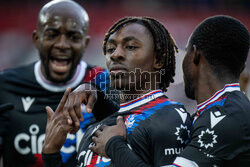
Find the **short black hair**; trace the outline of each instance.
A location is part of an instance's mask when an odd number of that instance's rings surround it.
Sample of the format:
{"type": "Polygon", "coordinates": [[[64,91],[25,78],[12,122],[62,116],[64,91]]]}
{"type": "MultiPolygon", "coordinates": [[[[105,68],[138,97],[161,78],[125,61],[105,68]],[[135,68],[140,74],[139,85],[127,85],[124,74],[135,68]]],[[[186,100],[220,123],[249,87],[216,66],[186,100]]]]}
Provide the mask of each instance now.
{"type": "Polygon", "coordinates": [[[245,66],[245,62],[247,58],[249,49],[249,33],[246,27],[239,21],[233,17],[221,15],[210,17],[201,22],[194,31],[190,39],[189,44],[190,46],[196,45],[197,49],[202,51],[212,70],[219,78],[223,79],[223,77],[230,76],[238,79],[240,74],[245,66]]]}
{"type": "Polygon", "coordinates": [[[160,61],[164,65],[162,69],[166,69],[165,70],[164,74],[161,75],[162,79],[160,84],[160,88],[164,91],[166,91],[169,86],[170,82],[174,82],[173,76],[174,78],[175,74],[175,52],[178,52],[178,49],[176,45],[174,40],[166,28],[160,22],[155,19],[148,17],[125,17],[125,18],[118,20],[109,30],[106,34],[105,37],[103,44],[103,54],[106,55],[106,45],[108,40],[110,36],[111,35],[117,31],[122,27],[127,24],[132,23],[137,23],[142,25],[146,27],[152,35],[154,40],[154,50],[156,51],[157,55],[157,61],[160,61]]]}

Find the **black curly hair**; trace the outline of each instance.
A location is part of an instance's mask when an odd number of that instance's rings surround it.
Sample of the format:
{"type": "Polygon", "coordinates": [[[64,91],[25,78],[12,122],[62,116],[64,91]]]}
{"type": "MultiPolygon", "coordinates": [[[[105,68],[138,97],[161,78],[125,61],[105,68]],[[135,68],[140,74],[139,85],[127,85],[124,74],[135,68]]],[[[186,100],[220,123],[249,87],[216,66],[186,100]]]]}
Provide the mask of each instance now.
{"type": "Polygon", "coordinates": [[[190,46],[196,45],[197,49],[202,51],[206,59],[210,65],[212,70],[219,78],[223,79],[225,77],[230,76],[234,78],[234,79],[238,79],[243,69],[248,55],[249,45],[249,33],[246,27],[239,21],[233,17],[221,15],[216,15],[218,16],[209,17],[199,24],[192,34],[189,43],[190,46]]]}
{"type": "Polygon", "coordinates": [[[178,49],[176,45],[174,40],[166,28],[158,21],[152,18],[148,17],[126,17],[117,21],[109,30],[106,34],[105,37],[103,44],[103,54],[106,55],[106,45],[110,35],[116,32],[122,27],[127,24],[133,23],[137,23],[142,25],[146,27],[152,35],[154,40],[154,49],[156,52],[158,61],[162,62],[164,66],[161,68],[165,70],[164,74],[162,74],[162,79],[160,84],[160,88],[164,91],[166,91],[169,86],[170,82],[174,82],[173,76],[174,78],[175,74],[175,52],[178,52],[178,49]]]}

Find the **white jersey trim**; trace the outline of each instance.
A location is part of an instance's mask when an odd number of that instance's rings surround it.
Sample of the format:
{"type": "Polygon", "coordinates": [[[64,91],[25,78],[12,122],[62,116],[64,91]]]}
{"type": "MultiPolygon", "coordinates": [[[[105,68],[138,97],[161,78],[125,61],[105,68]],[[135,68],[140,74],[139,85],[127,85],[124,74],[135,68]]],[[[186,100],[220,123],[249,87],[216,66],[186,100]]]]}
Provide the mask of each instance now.
{"type": "Polygon", "coordinates": [[[128,102],[121,104],[120,105],[120,110],[117,112],[122,112],[130,110],[133,108],[134,108],[149,102],[159,97],[164,95],[161,90],[156,90],[152,91],[140,97],[128,102]]]}
{"type": "Polygon", "coordinates": [[[207,106],[209,104],[215,101],[220,98],[223,94],[227,92],[240,91],[240,84],[238,83],[235,83],[231,84],[226,84],[224,88],[218,91],[211,97],[207,100],[197,105],[197,109],[200,110],[207,106]]]}
{"type": "Polygon", "coordinates": [[[199,167],[195,162],[190,160],[183,157],[177,157],[174,162],[173,165],[173,166],[178,167],[199,167]]]}
{"type": "Polygon", "coordinates": [[[35,63],[34,67],[34,71],[35,77],[38,83],[45,89],[52,92],[61,92],[65,91],[68,87],[74,88],[80,84],[82,82],[86,72],[87,67],[87,63],[83,61],[80,61],[80,63],[78,65],[75,73],[71,80],[67,81],[67,83],[63,84],[55,84],[48,80],[44,77],[41,71],[41,61],[39,61],[35,63]]]}

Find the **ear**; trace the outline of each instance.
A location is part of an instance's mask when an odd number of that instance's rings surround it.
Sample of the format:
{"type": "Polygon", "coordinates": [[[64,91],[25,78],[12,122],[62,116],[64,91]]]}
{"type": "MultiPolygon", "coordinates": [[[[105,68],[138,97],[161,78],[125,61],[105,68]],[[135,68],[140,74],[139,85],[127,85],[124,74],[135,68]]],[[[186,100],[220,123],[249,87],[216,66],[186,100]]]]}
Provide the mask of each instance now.
{"type": "Polygon", "coordinates": [[[193,57],[194,55],[193,62],[196,66],[200,63],[201,51],[197,50],[197,49],[196,45],[193,45],[192,51],[193,57]]]}
{"type": "Polygon", "coordinates": [[[85,49],[86,49],[89,43],[91,37],[88,35],[86,35],[85,38],[85,45],[84,43],[85,49]]]}
{"type": "Polygon", "coordinates": [[[32,39],[33,43],[38,50],[38,44],[39,36],[37,30],[34,30],[32,34],[32,39]]]}
{"type": "Polygon", "coordinates": [[[163,68],[164,66],[163,62],[160,60],[159,59],[158,57],[157,59],[157,55],[155,52],[154,57],[154,68],[155,70],[159,70],[163,68]]]}

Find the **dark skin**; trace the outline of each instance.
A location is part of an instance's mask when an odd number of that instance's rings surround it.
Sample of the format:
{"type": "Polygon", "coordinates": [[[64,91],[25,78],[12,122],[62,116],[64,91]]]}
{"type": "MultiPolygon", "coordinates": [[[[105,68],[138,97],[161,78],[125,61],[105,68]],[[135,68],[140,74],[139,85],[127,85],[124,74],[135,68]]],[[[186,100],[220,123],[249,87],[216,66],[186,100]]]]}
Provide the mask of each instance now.
{"type": "Polygon", "coordinates": [[[243,71],[240,76],[240,86],[242,91],[247,92],[247,89],[249,81],[250,76],[248,72],[247,71],[243,71]]]}
{"type": "MultiPolygon", "coordinates": [[[[113,73],[130,72],[135,70],[135,68],[139,68],[143,71],[155,72],[156,70],[161,68],[162,64],[159,64],[156,60],[156,54],[154,50],[153,38],[150,32],[142,25],[136,23],[132,23],[125,26],[110,36],[110,39],[107,46],[107,55],[105,55],[106,61],[107,66],[110,73],[113,73]]],[[[69,132],[72,130],[66,125],[68,124],[64,117],[60,116],[60,115],[65,108],[59,107],[54,114],[50,108],[46,108],[48,114],[50,113],[52,119],[48,122],[49,129],[47,128],[45,140],[43,147],[43,153],[52,153],[59,152],[66,138],[65,136],[67,131],[69,132]],[[60,122],[61,126],[57,126],[58,122],[60,122]],[[63,121],[59,121],[60,118],[63,121]],[[58,143],[60,143],[60,148],[58,143]]],[[[150,91],[150,87],[141,91],[137,91],[135,87],[131,87],[130,92],[122,92],[125,94],[140,94],[142,95],[150,91]]],[[[123,81],[124,86],[128,86],[129,82],[124,82],[125,79],[123,75],[121,78],[115,78],[110,74],[112,85],[116,82],[123,81]]],[[[99,130],[98,130],[96,135],[100,135],[101,137],[102,132],[106,132],[106,127],[109,126],[104,126],[99,130]]],[[[118,117],[117,124],[123,126],[125,128],[122,117],[118,117]]],[[[126,129],[122,131],[118,131],[119,135],[126,135],[126,129]]],[[[58,106],[64,106],[68,104],[62,100],[58,106]]],[[[122,99],[121,102],[128,101],[132,99],[122,99]]],[[[136,82],[140,82],[140,80],[136,80],[136,82]]],[[[110,132],[114,131],[111,128],[110,132]]],[[[110,139],[107,136],[106,139],[110,139]]],[[[102,152],[102,156],[103,154],[106,152],[102,152]]],[[[150,82],[150,79],[147,81],[150,82]]],[[[159,87],[159,85],[156,86],[159,87]]],[[[95,141],[98,142],[98,140],[95,141]]]]}
{"type": "MultiPolygon", "coordinates": [[[[136,94],[144,94],[150,91],[151,89],[150,85],[145,85],[144,90],[139,90],[135,85],[131,84],[127,74],[130,72],[135,72],[135,69],[138,68],[142,71],[150,72],[154,72],[162,67],[162,64],[156,61],[156,54],[154,51],[153,39],[151,34],[143,25],[137,24],[130,24],[122,28],[111,35],[107,43],[107,49],[105,57],[107,67],[110,73],[111,81],[112,86],[117,88],[119,91],[120,87],[116,86],[121,82],[121,90],[125,87],[129,91],[121,91],[121,94],[131,95],[136,94]]],[[[156,84],[155,81],[151,81],[150,79],[141,79],[143,80],[138,79],[141,73],[136,73],[134,79],[137,86],[141,83],[151,82],[151,84],[156,84]]],[[[120,103],[123,103],[133,99],[133,97],[126,99],[121,97],[120,103]]],[[[158,84],[155,88],[159,88],[158,84]]]]}
{"type": "Polygon", "coordinates": [[[64,116],[67,117],[68,123],[68,124],[73,126],[73,130],[69,132],[71,133],[75,133],[79,130],[80,126],[80,121],[83,121],[81,106],[82,103],[86,105],[86,111],[89,113],[91,113],[97,100],[97,91],[95,87],[94,87],[90,84],[83,84],[79,86],[74,90],[74,91],[70,93],[65,104],[63,108],[64,116]]]}
{"type": "Polygon", "coordinates": [[[66,139],[68,132],[72,130],[73,127],[68,124],[67,122],[67,118],[64,116],[63,111],[63,107],[65,104],[71,90],[69,87],[65,92],[55,112],[49,107],[48,106],[46,107],[47,115],[46,135],[43,146],[43,153],[51,153],[58,152],[58,148],[60,150],[66,139]],[[51,143],[49,142],[52,141],[54,142],[54,147],[49,147],[51,146],[47,143],[51,143]],[[57,134],[59,133],[60,134],[60,138],[54,135],[55,133],[57,134]]]}
{"type": "MultiPolygon", "coordinates": [[[[107,46],[107,50],[106,61],[108,69],[113,72],[112,64],[119,62],[122,64],[126,64],[126,68],[120,68],[129,71],[133,71],[136,67],[141,69],[144,71],[153,71],[156,69],[161,69],[163,65],[157,61],[155,56],[152,56],[152,51],[155,55],[154,50],[153,46],[154,46],[153,42],[152,37],[149,32],[144,26],[134,23],[133,24],[125,26],[117,32],[111,35],[108,41],[107,46]],[[131,36],[136,36],[136,41],[129,41],[127,45],[126,42],[123,45],[123,40],[131,36]],[[135,54],[131,51],[131,48],[134,48],[139,47],[135,54]],[[138,28],[145,29],[142,31],[138,28]],[[122,47],[118,48],[120,44],[122,47]],[[150,49],[151,53],[147,50],[150,49]],[[146,56],[149,59],[145,59],[146,56]]],[[[92,139],[96,145],[90,148],[92,151],[100,155],[108,157],[107,156],[105,151],[105,147],[108,140],[114,136],[123,136],[126,140],[126,127],[122,117],[117,117],[117,125],[111,126],[105,126],[96,131],[95,135],[92,139]]],[[[128,94],[137,94],[136,88],[133,89],[128,94]]],[[[113,79],[111,74],[112,83],[117,82],[117,79],[113,79]]],[[[127,99],[121,99],[121,102],[125,102],[130,101],[127,99]]],[[[114,73],[120,72],[119,70],[115,71],[114,69],[114,73]]],[[[143,94],[148,92],[146,91],[141,93],[143,94]]],[[[125,84],[127,82],[121,82],[125,84]]],[[[147,82],[146,80],[142,82],[147,82]]],[[[147,89],[150,90],[150,88],[147,89]]]]}
{"type": "Polygon", "coordinates": [[[44,6],[41,11],[38,19],[37,28],[39,30],[35,30],[32,37],[35,45],[39,52],[40,58],[42,62],[41,70],[46,79],[58,83],[63,83],[71,79],[80,61],[89,42],[90,37],[87,35],[88,27],[88,20],[83,13],[86,12],[82,10],[72,2],[63,2],[44,6]],[[74,10],[74,12],[70,11],[74,10]]]}
{"type": "Polygon", "coordinates": [[[215,74],[211,68],[211,66],[206,59],[203,52],[202,51],[197,49],[195,45],[190,45],[192,44],[188,43],[186,54],[183,61],[183,70],[184,76],[185,90],[188,89],[193,89],[193,91],[189,92],[186,91],[186,95],[189,97],[195,97],[193,98],[197,101],[197,105],[207,100],[219,90],[223,88],[225,84],[230,83],[234,83],[239,82],[239,78],[235,80],[235,78],[225,74],[225,77],[222,79],[215,74]]]}
{"type": "MultiPolygon", "coordinates": [[[[197,102],[199,104],[210,98],[213,95],[219,90],[223,88],[225,84],[230,83],[234,83],[239,82],[239,77],[238,80],[230,76],[226,76],[223,80],[216,75],[212,70],[202,51],[197,49],[195,45],[191,45],[189,41],[185,57],[183,61],[183,69],[184,75],[185,91],[187,96],[195,99],[197,102]]],[[[117,125],[111,126],[106,126],[102,129],[92,139],[96,146],[91,147],[91,150],[96,153],[105,156],[107,156],[105,149],[107,143],[112,137],[117,136],[123,136],[126,140],[126,133],[120,133],[122,132],[126,132],[126,127],[123,121],[117,121],[117,125]]]]}
{"type": "MultiPolygon", "coordinates": [[[[86,107],[88,112],[91,112],[94,107],[97,98],[97,94],[96,91],[90,90],[89,91],[86,89],[95,89],[89,84],[84,84],[80,86],[73,92],[71,92],[71,88],[69,88],[65,91],[64,95],[57,108],[55,112],[48,106],[46,108],[47,113],[48,117],[47,121],[46,132],[45,140],[43,145],[42,152],[46,154],[59,152],[65,141],[68,133],[75,133],[79,130],[80,126],[80,122],[77,126],[75,122],[73,124],[72,119],[72,113],[74,113],[77,118],[76,113],[76,112],[80,113],[80,117],[82,117],[81,108],[81,103],[83,103],[87,104],[86,107]]],[[[79,122],[78,118],[75,119],[79,122]]]]}
{"type": "MultiPolygon", "coordinates": [[[[62,1],[50,2],[41,9],[38,19],[37,28],[33,33],[33,41],[37,49],[38,49],[41,61],[41,69],[42,73],[46,79],[53,82],[62,84],[65,83],[72,78],[89,42],[90,38],[87,34],[88,30],[88,16],[85,10],[73,1],[68,1],[60,0],[62,1]]],[[[97,98],[96,88],[89,84],[82,84],[72,92],[70,91],[63,106],[59,108],[61,112],[62,109],[63,117],[71,128],[68,129],[70,133],[76,133],[80,126],[80,121],[84,121],[81,110],[81,105],[83,102],[86,106],[86,111],[91,113],[97,98]]],[[[61,141],[55,140],[46,140],[44,143],[43,152],[46,153],[53,152],[54,148],[53,146],[59,143],[61,148],[64,140],[64,134],[61,141]],[[52,141],[52,143],[48,142],[52,141]]],[[[57,119],[60,116],[53,116],[51,123],[53,128],[46,131],[50,134],[55,131],[58,123],[53,119],[57,119]]],[[[51,110],[47,107],[48,116],[51,110]]],[[[58,115],[57,111],[55,115],[58,115]]],[[[65,125],[64,127],[69,127],[65,125]]]]}
{"type": "Polygon", "coordinates": [[[95,132],[95,136],[92,137],[92,141],[97,145],[95,147],[91,147],[90,149],[95,152],[102,156],[107,157],[108,157],[105,151],[105,148],[106,144],[105,145],[101,143],[106,143],[114,136],[115,133],[115,136],[123,136],[125,141],[126,139],[126,126],[124,123],[123,117],[122,116],[118,116],[116,121],[116,125],[114,126],[101,126],[101,128],[95,132]]]}

